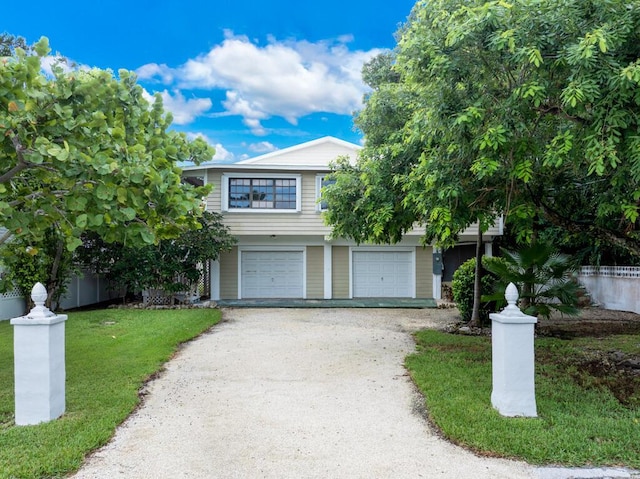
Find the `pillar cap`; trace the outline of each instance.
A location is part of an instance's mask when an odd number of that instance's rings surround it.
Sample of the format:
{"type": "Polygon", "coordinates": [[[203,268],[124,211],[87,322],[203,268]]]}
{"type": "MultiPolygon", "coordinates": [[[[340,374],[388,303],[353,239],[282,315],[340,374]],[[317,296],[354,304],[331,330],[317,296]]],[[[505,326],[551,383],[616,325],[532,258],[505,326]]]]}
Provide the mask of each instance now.
{"type": "Polygon", "coordinates": [[[530,324],[537,323],[537,317],[526,315],[518,308],[517,303],[519,296],[518,290],[514,283],[509,283],[505,292],[505,298],[508,304],[500,313],[492,313],[489,315],[491,320],[503,323],[526,324],[530,324]]]}
{"type": "Polygon", "coordinates": [[[11,320],[11,325],[52,325],[66,320],[68,315],[57,315],[44,305],[47,298],[47,291],[43,284],[39,282],[34,285],[31,294],[31,298],[35,305],[26,316],[15,318],[11,320]]]}

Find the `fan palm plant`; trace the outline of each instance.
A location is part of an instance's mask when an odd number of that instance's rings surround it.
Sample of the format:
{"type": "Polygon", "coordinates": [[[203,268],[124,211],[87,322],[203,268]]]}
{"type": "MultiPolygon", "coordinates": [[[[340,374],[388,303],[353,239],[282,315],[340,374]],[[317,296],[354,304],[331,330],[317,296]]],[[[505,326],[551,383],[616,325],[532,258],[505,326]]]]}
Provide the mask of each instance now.
{"type": "Polygon", "coordinates": [[[558,252],[552,245],[541,243],[537,243],[516,251],[502,250],[503,261],[497,262],[487,262],[485,267],[499,278],[496,293],[486,299],[500,300],[504,298],[504,292],[507,285],[512,282],[518,287],[520,295],[520,307],[527,315],[549,318],[553,309],[568,315],[577,315],[579,294],[581,287],[574,278],[573,274],[577,269],[575,262],[567,255],[558,252]]]}

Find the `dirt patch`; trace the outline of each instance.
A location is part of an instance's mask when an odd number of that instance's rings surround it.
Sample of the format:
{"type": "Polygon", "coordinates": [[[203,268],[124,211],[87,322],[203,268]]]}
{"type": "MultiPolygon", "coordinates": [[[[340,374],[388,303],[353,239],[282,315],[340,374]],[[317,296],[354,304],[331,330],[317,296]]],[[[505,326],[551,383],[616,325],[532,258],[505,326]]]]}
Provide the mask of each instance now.
{"type": "MultiPolygon", "coordinates": [[[[588,348],[574,356],[563,358],[563,364],[570,372],[576,382],[584,387],[608,388],[619,402],[628,407],[640,407],[640,353],[631,354],[616,350],[606,350],[594,348],[588,348]]],[[[604,338],[614,335],[640,335],[640,317],[637,313],[592,308],[583,308],[579,317],[571,317],[556,315],[547,320],[541,320],[537,326],[537,336],[559,338],[569,340],[576,338],[604,338]]],[[[640,346],[640,336],[637,342],[640,346]]]]}
{"type": "Polygon", "coordinates": [[[539,336],[557,337],[564,339],[569,339],[577,337],[599,337],[617,334],[640,334],[640,315],[632,312],[618,311],[591,307],[582,309],[579,316],[572,317],[555,314],[549,319],[541,319],[537,326],[536,331],[539,336]]]}

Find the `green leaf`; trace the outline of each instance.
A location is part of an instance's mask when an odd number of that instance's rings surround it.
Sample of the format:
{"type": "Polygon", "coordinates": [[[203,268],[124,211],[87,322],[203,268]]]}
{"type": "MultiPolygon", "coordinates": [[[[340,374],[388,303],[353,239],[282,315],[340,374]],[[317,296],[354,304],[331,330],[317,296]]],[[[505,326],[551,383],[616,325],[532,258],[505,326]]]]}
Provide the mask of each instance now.
{"type": "Polygon", "coordinates": [[[87,214],[81,214],[76,217],[76,221],[75,222],[77,227],[84,229],[87,225],[88,221],[88,217],[87,214]]]}
{"type": "Polygon", "coordinates": [[[66,245],[68,251],[72,252],[82,245],[82,241],[80,238],[74,237],[69,237],[71,238],[67,238],[66,245]]]}
{"type": "Polygon", "coordinates": [[[113,196],[113,194],[112,189],[103,184],[100,184],[96,189],[96,195],[98,199],[103,200],[110,200],[113,196]]]}
{"type": "Polygon", "coordinates": [[[129,221],[133,220],[136,216],[136,212],[133,208],[127,207],[128,208],[124,208],[120,209],[120,211],[124,216],[127,221],[129,221]]]}
{"type": "Polygon", "coordinates": [[[104,223],[104,218],[103,214],[97,214],[93,215],[89,215],[88,220],[89,220],[89,224],[93,226],[100,226],[104,223]]]}
{"type": "Polygon", "coordinates": [[[140,231],[140,235],[143,240],[146,244],[154,244],[155,240],[155,235],[147,229],[141,229],[140,231]]]}
{"type": "Polygon", "coordinates": [[[118,187],[116,191],[117,199],[119,203],[123,204],[127,202],[128,193],[127,189],[122,187],[118,187]]]}
{"type": "Polygon", "coordinates": [[[85,211],[87,204],[87,199],[82,196],[69,196],[66,200],[66,204],[68,209],[73,212],[78,211],[85,211]]]}
{"type": "Polygon", "coordinates": [[[49,54],[50,51],[48,38],[43,36],[40,39],[34,46],[34,49],[38,56],[43,57],[49,54]]]}
{"type": "Polygon", "coordinates": [[[533,47],[529,49],[529,58],[528,56],[529,63],[533,64],[537,67],[541,66],[543,62],[543,59],[540,50],[534,47],[533,47]]]}

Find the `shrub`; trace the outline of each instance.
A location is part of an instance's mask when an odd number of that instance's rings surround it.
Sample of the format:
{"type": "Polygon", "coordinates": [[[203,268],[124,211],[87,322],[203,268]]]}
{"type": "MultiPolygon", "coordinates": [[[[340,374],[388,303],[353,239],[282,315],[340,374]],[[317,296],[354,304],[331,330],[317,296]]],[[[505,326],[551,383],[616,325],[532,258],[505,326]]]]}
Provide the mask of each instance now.
{"type": "MultiPolygon", "coordinates": [[[[464,322],[468,322],[471,318],[473,307],[474,291],[475,269],[476,262],[475,258],[471,258],[462,264],[454,273],[452,282],[453,298],[464,322]]],[[[483,271],[481,285],[481,295],[488,295],[493,293],[497,278],[494,274],[487,271],[486,266],[487,262],[500,262],[501,258],[486,257],[482,257],[483,271]]],[[[492,300],[481,302],[480,311],[480,320],[481,324],[487,324],[489,321],[489,313],[496,312],[496,302],[492,300]]]]}

